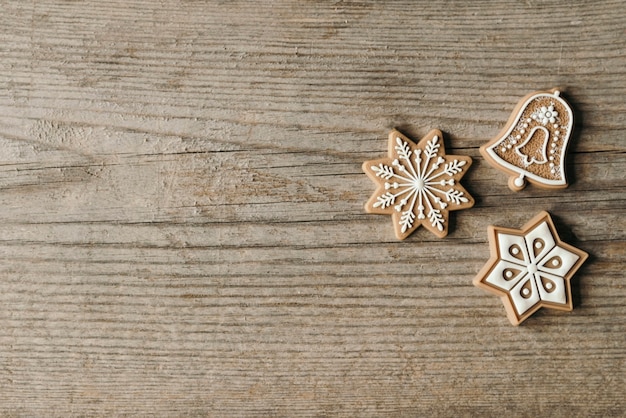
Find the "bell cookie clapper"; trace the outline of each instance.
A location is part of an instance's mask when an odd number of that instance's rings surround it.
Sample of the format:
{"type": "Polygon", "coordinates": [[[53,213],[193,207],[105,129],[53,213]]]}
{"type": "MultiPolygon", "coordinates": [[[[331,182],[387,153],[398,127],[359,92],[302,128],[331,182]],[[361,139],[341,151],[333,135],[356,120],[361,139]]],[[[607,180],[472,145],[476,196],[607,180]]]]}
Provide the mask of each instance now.
{"type": "Polygon", "coordinates": [[[515,192],[524,188],[527,182],[546,189],[567,187],[565,168],[566,151],[573,127],[573,111],[569,104],[562,98],[559,90],[554,89],[546,91],[538,91],[525,96],[516,106],[502,131],[494,138],[480,148],[481,155],[493,166],[509,174],[509,188],[515,192]]]}

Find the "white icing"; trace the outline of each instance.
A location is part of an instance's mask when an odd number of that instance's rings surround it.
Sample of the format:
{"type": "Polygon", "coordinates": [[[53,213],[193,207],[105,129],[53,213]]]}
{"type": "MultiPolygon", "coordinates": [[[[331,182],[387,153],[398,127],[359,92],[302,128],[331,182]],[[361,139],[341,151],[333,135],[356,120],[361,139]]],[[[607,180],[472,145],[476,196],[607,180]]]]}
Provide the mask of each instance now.
{"type": "Polygon", "coordinates": [[[532,275],[526,275],[523,279],[519,281],[515,287],[511,289],[509,294],[518,315],[522,315],[534,306],[540,301],[540,295],[537,289],[536,279],[535,281],[532,275]],[[522,292],[525,286],[528,291],[523,293],[522,292]]]}
{"type": "MultiPolygon", "coordinates": [[[[528,171],[524,168],[505,160],[496,153],[496,149],[501,149],[503,143],[514,132],[523,113],[532,101],[544,97],[549,97],[554,101],[558,101],[566,110],[566,125],[560,125],[556,123],[552,126],[556,129],[560,129],[560,135],[563,140],[561,146],[562,154],[566,150],[573,126],[573,112],[567,103],[558,94],[538,93],[528,98],[523,104],[516,115],[515,120],[501,138],[492,145],[486,148],[486,151],[491,158],[503,167],[527,177],[536,182],[551,186],[560,186],[566,184],[565,177],[564,164],[560,164],[555,170],[555,175],[556,179],[543,177],[528,171]]],[[[533,119],[528,118],[524,121],[527,124],[531,123],[533,119]]],[[[516,187],[523,187],[523,182],[519,185],[516,183],[516,187]]],[[[528,138],[532,136],[532,131],[528,134],[528,138]]],[[[550,150],[550,154],[555,154],[554,150],[550,150]]],[[[506,152],[503,148],[501,152],[506,152]]],[[[559,115],[559,119],[562,120],[560,115],[559,115]]]]}
{"type": "Polygon", "coordinates": [[[539,122],[541,122],[544,126],[548,124],[548,122],[554,124],[558,116],[558,112],[554,110],[554,105],[552,104],[548,106],[542,106],[537,112],[533,113],[531,117],[539,122]]]}
{"type": "Polygon", "coordinates": [[[469,201],[464,192],[455,188],[455,182],[452,177],[464,171],[467,161],[455,159],[447,162],[445,158],[440,155],[440,139],[436,134],[427,143],[423,150],[419,149],[412,151],[407,141],[399,137],[395,138],[394,150],[398,157],[393,160],[391,167],[381,163],[377,166],[370,167],[377,177],[387,180],[395,179],[395,183],[385,183],[385,190],[394,189],[394,194],[388,191],[377,197],[373,207],[384,209],[393,205],[395,211],[400,213],[399,223],[402,234],[412,228],[416,218],[420,220],[428,218],[430,225],[440,231],[444,230],[445,219],[442,210],[446,209],[449,204],[456,205],[461,205],[469,201]]]}
{"type": "Polygon", "coordinates": [[[579,256],[557,245],[538,262],[541,271],[563,277],[567,274],[578,260],[579,256]],[[555,258],[554,257],[559,257],[561,261],[560,266],[555,267],[554,263],[547,263],[555,258]]]}
{"type": "Polygon", "coordinates": [[[565,280],[561,277],[543,272],[540,272],[536,277],[536,281],[540,299],[543,301],[561,304],[565,304],[567,302],[566,297],[566,293],[565,280]],[[542,278],[549,280],[544,287],[542,278]]]}
{"type": "Polygon", "coordinates": [[[485,279],[486,282],[502,290],[507,291],[511,289],[526,273],[525,267],[515,263],[502,260],[500,259],[493,269],[485,279]],[[519,272],[515,275],[513,271],[519,272]]]}
{"type": "Polygon", "coordinates": [[[502,233],[497,233],[498,246],[501,259],[510,262],[523,265],[523,260],[527,260],[529,259],[524,238],[521,236],[502,233]],[[519,254],[521,251],[521,255],[517,257],[515,255],[519,254]],[[516,250],[518,250],[516,254],[516,250]]]}
{"type": "Polygon", "coordinates": [[[567,304],[567,291],[564,277],[568,274],[579,259],[578,255],[564,248],[557,245],[557,241],[547,220],[543,220],[523,236],[496,231],[496,240],[499,259],[483,281],[508,294],[511,302],[518,315],[522,315],[541,301],[559,304],[567,304]]]}
{"type": "Polygon", "coordinates": [[[525,259],[533,262],[543,259],[544,256],[549,253],[551,249],[555,247],[556,244],[547,222],[545,220],[525,235],[525,240],[530,258],[525,259]],[[536,242],[542,242],[542,248],[539,250],[533,250],[533,247],[536,242]]]}
{"type": "Polygon", "coordinates": [[[545,127],[537,126],[532,129],[524,142],[515,148],[516,153],[522,157],[524,165],[529,165],[534,163],[539,164],[544,164],[547,160],[546,149],[548,141],[549,135],[549,131],[545,127]],[[535,159],[535,156],[532,156],[529,161],[529,156],[520,151],[526,144],[532,140],[535,134],[535,133],[540,130],[543,132],[544,136],[543,142],[540,148],[541,159],[539,160],[535,159]]]}

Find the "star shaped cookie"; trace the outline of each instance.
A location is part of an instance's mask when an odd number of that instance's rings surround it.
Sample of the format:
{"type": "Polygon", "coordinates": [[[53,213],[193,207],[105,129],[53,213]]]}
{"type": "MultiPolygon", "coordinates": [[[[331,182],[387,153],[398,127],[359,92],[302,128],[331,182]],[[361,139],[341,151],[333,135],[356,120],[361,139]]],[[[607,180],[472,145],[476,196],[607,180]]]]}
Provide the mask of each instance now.
{"type": "Polygon", "coordinates": [[[441,130],[432,130],[416,144],[395,129],[389,134],[388,157],[365,162],[362,167],[364,172],[376,183],[377,189],[365,205],[365,210],[369,213],[391,215],[397,238],[403,240],[422,225],[440,238],[446,237],[448,231],[449,211],[471,208],[474,204],[474,200],[459,182],[473,162],[469,156],[446,155],[441,130]]]}
{"type": "Polygon", "coordinates": [[[542,307],[568,311],[573,309],[570,280],[587,258],[587,253],[561,241],[549,214],[543,210],[531,220],[520,230],[490,226],[488,230],[491,253],[491,257],[475,278],[474,285],[501,297],[507,312],[507,316],[513,325],[518,325],[542,307]]]}

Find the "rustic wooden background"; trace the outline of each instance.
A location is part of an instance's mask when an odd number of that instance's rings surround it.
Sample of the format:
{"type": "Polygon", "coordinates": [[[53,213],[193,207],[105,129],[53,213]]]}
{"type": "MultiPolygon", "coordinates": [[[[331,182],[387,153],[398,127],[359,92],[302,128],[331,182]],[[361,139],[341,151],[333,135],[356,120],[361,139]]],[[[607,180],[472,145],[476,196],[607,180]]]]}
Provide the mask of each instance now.
{"type": "Polygon", "coordinates": [[[211,416],[624,416],[626,412],[626,295],[625,280],[626,2],[621,1],[383,2],[276,1],[270,2],[0,0],[0,416],[157,414],[211,416]],[[404,242],[396,241],[389,216],[367,215],[362,208],[375,186],[359,169],[363,161],[385,156],[388,131],[395,127],[416,140],[434,127],[443,130],[448,152],[472,156],[475,162],[463,182],[478,202],[473,209],[453,213],[449,237],[440,240],[422,228],[404,242]],[[542,310],[519,327],[510,326],[500,300],[472,286],[472,279],[488,257],[487,225],[519,227],[544,208],[552,213],[564,240],[592,254],[573,281],[576,309],[571,313],[542,310]],[[531,186],[519,193],[508,191],[506,176],[483,162],[477,148],[498,133],[518,100],[531,91],[559,86],[576,109],[577,133],[571,143],[568,172],[572,185],[566,190],[542,191],[531,186]]]}

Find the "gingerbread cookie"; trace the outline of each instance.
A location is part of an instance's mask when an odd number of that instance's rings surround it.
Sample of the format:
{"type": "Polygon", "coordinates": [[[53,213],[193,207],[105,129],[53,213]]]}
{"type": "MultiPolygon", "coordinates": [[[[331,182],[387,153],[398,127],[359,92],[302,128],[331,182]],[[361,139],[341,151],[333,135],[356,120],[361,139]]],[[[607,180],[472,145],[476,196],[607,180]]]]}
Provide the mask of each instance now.
{"type": "Polygon", "coordinates": [[[471,208],[474,204],[474,198],[458,183],[472,163],[471,157],[464,156],[446,155],[441,131],[432,129],[417,145],[399,132],[394,130],[389,134],[388,157],[364,162],[363,171],[377,184],[377,188],[365,206],[366,211],[370,213],[392,215],[396,235],[398,239],[404,239],[421,225],[441,238],[448,234],[449,211],[471,208]]]}
{"type": "Polygon", "coordinates": [[[568,103],[561,97],[559,90],[554,90],[534,92],[524,97],[515,108],[505,127],[496,137],[480,148],[480,152],[491,165],[510,174],[509,186],[514,192],[524,188],[527,181],[544,188],[562,188],[567,187],[565,175],[565,157],[567,146],[573,129],[573,112],[568,103]]]}
{"type": "Polygon", "coordinates": [[[542,307],[568,311],[573,309],[570,280],[587,258],[587,253],[561,241],[557,233],[550,215],[546,212],[540,212],[520,230],[490,226],[488,230],[491,253],[491,257],[475,278],[473,284],[501,297],[506,309],[508,318],[513,325],[518,325],[542,307]]]}

